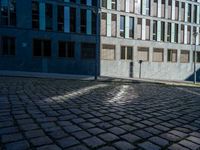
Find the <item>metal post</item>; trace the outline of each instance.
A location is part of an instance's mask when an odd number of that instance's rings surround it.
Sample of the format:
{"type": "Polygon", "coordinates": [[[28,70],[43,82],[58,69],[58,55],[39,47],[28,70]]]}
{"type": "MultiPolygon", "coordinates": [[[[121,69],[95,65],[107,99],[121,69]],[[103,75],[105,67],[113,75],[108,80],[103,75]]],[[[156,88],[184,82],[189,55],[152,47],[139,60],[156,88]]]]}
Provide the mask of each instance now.
{"type": "Polygon", "coordinates": [[[100,3],[97,3],[98,6],[97,7],[95,12],[96,12],[97,17],[96,21],[97,19],[96,24],[96,51],[95,55],[96,53],[95,58],[95,74],[94,79],[97,80],[98,78],[98,63],[100,60],[99,61],[100,57],[99,59],[100,53],[99,55],[100,51],[100,37],[101,39],[100,34],[101,30],[100,29],[100,23],[101,25],[100,21],[101,17],[100,2],[98,1],[100,3]]]}
{"type": "Polygon", "coordinates": [[[197,43],[196,42],[198,33],[196,31],[194,34],[195,39],[195,43],[194,54],[194,81],[193,81],[195,85],[196,83],[196,70],[197,56],[196,52],[197,50],[197,43]]]}
{"type": "Polygon", "coordinates": [[[140,66],[139,71],[139,77],[141,80],[142,67],[142,62],[144,61],[140,60],[139,61],[140,66]]]}

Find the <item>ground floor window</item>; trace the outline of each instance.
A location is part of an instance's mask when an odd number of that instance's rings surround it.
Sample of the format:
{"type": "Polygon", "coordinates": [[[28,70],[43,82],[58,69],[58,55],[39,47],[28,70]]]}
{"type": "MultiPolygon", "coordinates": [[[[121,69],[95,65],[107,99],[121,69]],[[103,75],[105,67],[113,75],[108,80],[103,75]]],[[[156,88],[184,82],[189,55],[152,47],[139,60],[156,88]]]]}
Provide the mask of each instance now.
{"type": "MultiPolygon", "coordinates": [[[[200,51],[197,51],[196,54],[196,62],[199,63],[200,63],[200,51]]],[[[195,55],[194,57],[194,51],[193,54],[193,62],[194,60],[195,55]]]]}
{"type": "Polygon", "coordinates": [[[84,59],[94,59],[95,58],[96,50],[96,44],[92,43],[82,43],[81,46],[81,57],[84,59]]]}
{"type": "Polygon", "coordinates": [[[15,38],[14,37],[10,37],[5,36],[1,37],[1,39],[0,46],[1,44],[0,49],[1,49],[0,54],[3,55],[14,56],[15,55],[15,51],[16,47],[15,38]]]}
{"type": "Polygon", "coordinates": [[[138,54],[137,52],[138,56],[138,60],[147,61],[149,61],[149,48],[145,47],[138,47],[138,54]]]}
{"type": "Polygon", "coordinates": [[[189,63],[190,59],[190,52],[187,50],[181,50],[180,57],[180,62],[183,63],[189,63]]]}
{"type": "Polygon", "coordinates": [[[160,48],[154,48],[153,51],[153,62],[163,62],[164,60],[164,50],[160,48]]]}
{"type": "Polygon", "coordinates": [[[108,60],[114,60],[115,58],[115,45],[109,45],[105,44],[103,45],[102,46],[101,55],[101,59],[108,60]]]}
{"type": "Polygon", "coordinates": [[[42,39],[43,40],[39,39],[34,39],[33,42],[33,56],[37,56],[50,57],[51,55],[51,42],[50,40],[42,39]]]}
{"type": "Polygon", "coordinates": [[[61,57],[70,58],[74,58],[75,54],[75,43],[73,42],[59,41],[59,45],[58,56],[61,57]]]}
{"type": "Polygon", "coordinates": [[[177,62],[177,50],[173,49],[168,49],[168,55],[167,56],[168,62],[177,62]]]}
{"type": "Polygon", "coordinates": [[[127,46],[121,46],[121,59],[124,60],[132,60],[133,58],[133,47],[127,46]]]}

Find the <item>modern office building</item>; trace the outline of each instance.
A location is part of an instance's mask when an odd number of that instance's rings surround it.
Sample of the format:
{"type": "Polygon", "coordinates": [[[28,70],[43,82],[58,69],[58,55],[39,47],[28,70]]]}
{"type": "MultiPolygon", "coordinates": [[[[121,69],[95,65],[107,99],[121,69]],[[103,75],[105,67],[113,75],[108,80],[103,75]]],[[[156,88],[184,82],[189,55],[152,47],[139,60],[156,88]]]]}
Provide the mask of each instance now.
{"type": "MultiPolygon", "coordinates": [[[[200,49],[199,45],[200,37],[198,34],[195,40],[193,34],[199,32],[200,22],[200,1],[194,0],[127,0],[102,0],[101,34],[101,75],[112,76],[135,77],[139,77],[140,71],[140,65],[139,60],[143,60],[141,67],[141,78],[148,78],[170,80],[187,80],[193,78],[193,51],[195,47],[194,44],[197,43],[197,71],[200,67],[200,49]]],[[[200,75],[198,71],[197,77],[200,81],[200,75]]]]}
{"type": "Polygon", "coordinates": [[[41,72],[56,73],[79,74],[87,74],[91,75],[94,74],[95,68],[95,54],[97,37],[96,34],[96,9],[98,4],[96,0],[90,1],[92,0],[36,0],[0,0],[0,9],[1,7],[0,16],[0,55],[0,70],[13,70],[22,71],[41,72]]]}
{"type": "Polygon", "coordinates": [[[198,33],[200,30],[200,0],[117,0],[28,0],[24,1],[12,0],[1,0],[0,5],[1,9],[0,14],[0,70],[10,70],[57,73],[95,75],[95,68],[97,68],[97,73],[104,76],[125,77],[137,78],[141,75],[142,78],[146,78],[170,80],[188,80],[193,78],[194,58],[194,49],[197,48],[197,79],[200,80],[200,46],[200,37],[198,33]],[[142,63],[138,62],[142,59],[142,63]]]}

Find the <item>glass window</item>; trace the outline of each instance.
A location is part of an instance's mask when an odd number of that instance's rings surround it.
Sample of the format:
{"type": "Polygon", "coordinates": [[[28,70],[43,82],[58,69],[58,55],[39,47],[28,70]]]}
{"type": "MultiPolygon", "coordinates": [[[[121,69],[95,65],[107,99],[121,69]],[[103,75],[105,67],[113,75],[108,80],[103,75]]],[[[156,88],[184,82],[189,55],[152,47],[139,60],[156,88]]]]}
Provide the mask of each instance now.
{"type": "Polygon", "coordinates": [[[58,25],[57,23],[58,31],[64,31],[64,6],[58,6],[57,9],[58,13],[57,11],[57,19],[58,25]]]}
{"type": "Polygon", "coordinates": [[[33,56],[37,56],[50,57],[51,55],[51,42],[52,41],[48,40],[34,39],[33,42],[33,56]]]}
{"type": "Polygon", "coordinates": [[[137,55],[138,59],[137,57],[138,60],[149,61],[149,48],[145,47],[138,47],[138,55],[137,53],[138,57],[137,55]]]}
{"type": "Polygon", "coordinates": [[[159,48],[154,48],[153,51],[153,62],[163,62],[164,60],[164,50],[159,48]]]}
{"type": "Polygon", "coordinates": [[[130,38],[134,38],[134,19],[135,18],[131,17],[129,19],[129,36],[130,38]]]}
{"type": "Polygon", "coordinates": [[[125,16],[120,16],[120,35],[121,37],[125,37],[125,16]]]}
{"type": "Polygon", "coordinates": [[[156,42],[157,38],[157,21],[154,20],[153,23],[153,40],[155,40],[156,42]]]}
{"type": "Polygon", "coordinates": [[[180,58],[180,62],[183,63],[189,63],[190,59],[190,51],[186,50],[181,50],[180,58]]]}
{"type": "Polygon", "coordinates": [[[16,45],[15,42],[15,38],[13,37],[7,37],[3,36],[1,39],[1,48],[0,46],[1,51],[0,54],[3,55],[14,56],[15,54],[15,49],[16,45]]]}
{"type": "Polygon", "coordinates": [[[16,0],[1,0],[0,3],[0,22],[1,20],[0,24],[2,25],[11,26],[16,26],[16,0]]]}
{"type": "Polygon", "coordinates": [[[70,10],[70,32],[76,32],[76,8],[71,7],[70,10]]]}
{"type": "Polygon", "coordinates": [[[45,7],[46,15],[46,30],[52,30],[53,28],[53,11],[52,4],[46,4],[46,9],[45,7]]]}
{"type": "Polygon", "coordinates": [[[81,46],[81,55],[83,59],[94,59],[95,58],[96,50],[96,44],[90,43],[82,43],[81,46]]]}
{"type": "Polygon", "coordinates": [[[177,50],[173,49],[168,49],[168,55],[167,56],[168,62],[177,62],[177,50]]]}
{"type": "Polygon", "coordinates": [[[86,33],[86,10],[85,9],[81,9],[81,27],[80,25],[81,29],[81,33],[86,33]]]}
{"type": "Polygon", "coordinates": [[[60,41],[59,44],[59,57],[74,58],[75,50],[75,43],[74,42],[70,42],[60,41]]]}
{"type": "Polygon", "coordinates": [[[101,55],[101,59],[108,60],[114,60],[115,58],[115,45],[111,45],[103,44],[102,47],[101,55]]]}

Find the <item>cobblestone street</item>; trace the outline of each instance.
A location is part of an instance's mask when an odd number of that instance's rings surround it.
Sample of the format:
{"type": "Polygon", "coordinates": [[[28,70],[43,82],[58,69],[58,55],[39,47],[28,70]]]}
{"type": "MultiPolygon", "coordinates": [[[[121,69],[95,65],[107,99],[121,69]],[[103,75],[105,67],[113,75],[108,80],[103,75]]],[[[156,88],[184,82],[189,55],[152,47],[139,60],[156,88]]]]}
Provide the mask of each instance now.
{"type": "Polygon", "coordinates": [[[200,149],[200,88],[170,86],[150,83],[134,83],[112,82],[100,82],[88,81],[29,78],[0,77],[0,149],[15,150],[33,149],[42,150],[57,150],[61,149],[72,150],[86,150],[90,149],[107,150],[124,150],[141,149],[156,150],[160,149],[181,150],[185,150],[189,149],[196,150],[200,149]]]}

